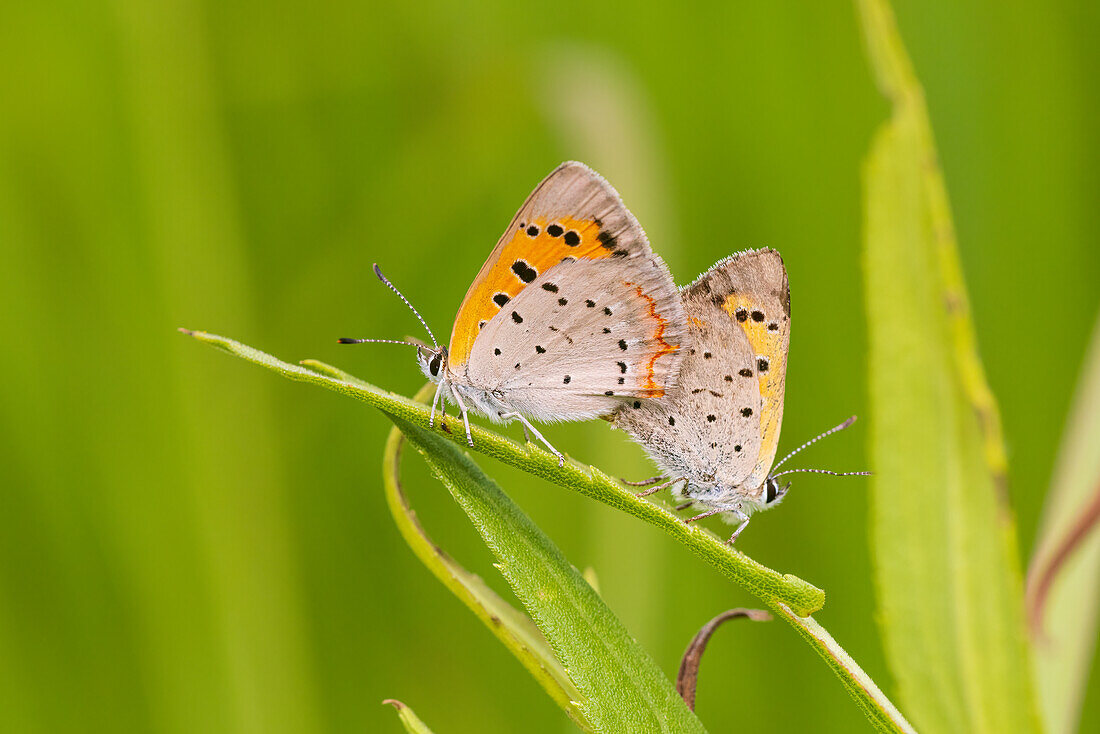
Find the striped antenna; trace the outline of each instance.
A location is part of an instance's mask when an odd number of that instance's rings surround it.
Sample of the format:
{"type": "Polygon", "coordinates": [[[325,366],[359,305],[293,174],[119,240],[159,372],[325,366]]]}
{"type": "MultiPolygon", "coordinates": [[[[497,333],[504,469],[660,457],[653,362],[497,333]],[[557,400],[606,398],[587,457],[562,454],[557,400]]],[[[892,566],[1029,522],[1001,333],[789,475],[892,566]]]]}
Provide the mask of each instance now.
{"type": "Polygon", "coordinates": [[[436,349],[439,350],[439,345],[432,331],[423,318],[419,313],[399,290],[384,276],[377,263],[373,263],[373,269],[377,277],[391,290],[396,294],[415,315],[430,336],[436,349]]]}
{"type": "MultiPolygon", "coordinates": [[[[856,421],[857,417],[854,415],[844,422],[822,433],[793,450],[773,467],[773,471],[778,468],[789,459],[804,449],[812,445],[818,441],[832,434],[840,431],[849,427],[856,421]]],[[[780,475],[772,474],[772,477],[780,475]]]]}
{"type": "Polygon", "coordinates": [[[772,474],[768,479],[774,479],[788,474],[799,473],[811,473],[824,474],[834,476],[871,476],[872,472],[865,471],[855,472],[836,472],[828,470],[801,468],[797,469],[787,470],[776,474],[772,474]]]}
{"type": "Polygon", "coordinates": [[[337,343],[344,344],[375,343],[382,343],[397,344],[415,346],[420,346],[412,342],[383,339],[368,339],[346,338],[339,338],[337,343]]]}

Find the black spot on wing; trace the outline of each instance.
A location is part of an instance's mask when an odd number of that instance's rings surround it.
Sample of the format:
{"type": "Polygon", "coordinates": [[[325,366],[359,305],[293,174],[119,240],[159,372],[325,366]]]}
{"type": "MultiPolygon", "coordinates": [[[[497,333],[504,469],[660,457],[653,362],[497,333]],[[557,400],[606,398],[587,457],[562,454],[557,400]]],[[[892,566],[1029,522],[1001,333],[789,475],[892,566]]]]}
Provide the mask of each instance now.
{"type": "Polygon", "coordinates": [[[499,306],[502,307],[510,301],[510,297],[505,293],[499,292],[494,295],[492,300],[499,306]]]}
{"type": "Polygon", "coordinates": [[[601,230],[597,236],[597,238],[605,249],[612,251],[616,250],[618,246],[617,239],[615,236],[606,231],[601,230]]]}
{"type": "Polygon", "coordinates": [[[526,283],[532,282],[538,275],[537,271],[529,265],[524,260],[516,260],[511,267],[512,271],[516,274],[519,279],[526,283]]]}
{"type": "Polygon", "coordinates": [[[542,289],[552,293],[557,293],[559,289],[557,285],[548,282],[541,285],[542,289]]]}

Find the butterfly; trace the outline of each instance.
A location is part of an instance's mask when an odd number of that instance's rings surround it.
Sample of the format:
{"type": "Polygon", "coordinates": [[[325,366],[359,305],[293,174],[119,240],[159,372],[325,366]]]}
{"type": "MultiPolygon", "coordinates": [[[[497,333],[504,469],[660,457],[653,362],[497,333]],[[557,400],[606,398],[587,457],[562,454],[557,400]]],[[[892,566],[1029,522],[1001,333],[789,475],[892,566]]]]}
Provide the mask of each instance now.
{"type": "MultiPolygon", "coordinates": [[[[472,409],[496,422],[518,421],[564,463],[564,458],[528,420],[544,422],[585,420],[609,414],[625,402],[661,398],[676,381],[686,344],[687,328],[679,294],[663,261],[651,251],[646,235],[610,184],[583,163],[565,162],[548,175],[527,198],[471,284],[459,308],[448,348],[441,347],[421,316],[416,314],[432,339],[433,347],[417,346],[419,368],[436,386],[430,422],[434,425],[437,404],[445,411],[448,398],[459,407],[469,446],[473,446],[467,413],[472,409]]],[[[416,313],[415,309],[374,265],[376,274],[416,313]]],[[[340,339],[344,343],[390,340],[340,339]]]]}
{"type": "MultiPolygon", "coordinates": [[[[664,474],[634,485],[664,482],[641,494],[645,495],[680,484],[679,493],[690,501],[678,509],[697,503],[708,510],[686,521],[691,522],[719,513],[728,513],[741,522],[728,542],[732,544],[748,524],[751,513],[778,505],[791,485],[781,486],[773,467],[782,423],[790,322],[789,286],[783,259],[774,249],[741,252],[721,261],[681,292],[691,345],[683,360],[677,385],[659,399],[627,403],[609,419],[642,445],[664,474]]],[[[801,446],[782,461],[825,436],[851,425],[853,418],[801,446]]],[[[795,470],[835,474],[822,470],[795,470]]]]}

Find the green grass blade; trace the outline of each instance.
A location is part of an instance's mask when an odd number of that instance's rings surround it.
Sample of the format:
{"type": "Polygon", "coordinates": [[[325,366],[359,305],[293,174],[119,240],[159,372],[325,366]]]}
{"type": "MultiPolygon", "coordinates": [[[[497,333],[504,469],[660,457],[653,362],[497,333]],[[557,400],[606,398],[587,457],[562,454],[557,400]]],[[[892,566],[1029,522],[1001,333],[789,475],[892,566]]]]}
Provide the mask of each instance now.
{"type": "Polygon", "coordinates": [[[1005,463],[996,405],[986,384],[976,349],[949,210],[923,99],[886,2],[869,0],[858,2],[872,64],[883,90],[893,105],[891,119],[876,134],[864,171],[866,218],[864,252],[870,351],[872,489],[872,544],[884,645],[907,712],[923,732],[1026,732],[1040,730],[1020,601],[1022,596],[1013,523],[1002,501],[1005,463]]]}
{"type": "Polygon", "coordinates": [[[1100,323],[1098,319],[1076,395],[1046,505],[1028,582],[1028,597],[1034,631],[1037,685],[1046,730],[1052,734],[1065,734],[1076,731],[1086,685],[1097,642],[1098,606],[1100,602],[1100,533],[1094,528],[1059,568],[1051,568],[1051,562],[1087,506],[1100,490],[1100,381],[1100,323]],[[1044,594],[1042,578],[1050,573],[1052,579],[1044,594]]]}
{"type": "MultiPolygon", "coordinates": [[[[531,619],[499,597],[481,578],[465,569],[430,539],[419,523],[402,490],[399,472],[403,434],[394,426],[386,442],[383,459],[383,479],[388,505],[400,532],[415,554],[441,582],[467,606],[528,670],[536,680],[565,712],[585,731],[593,731],[577,703],[582,697],[554,654],[545,638],[531,619]]],[[[336,376],[342,374],[325,365],[311,361],[310,366],[336,376]]],[[[422,399],[429,391],[422,390],[417,397],[422,399]]]]}
{"type": "Polygon", "coordinates": [[[580,693],[579,709],[597,732],[701,732],[705,730],[654,661],[643,650],[597,594],[543,532],[457,446],[435,434],[394,415],[393,421],[425,458],[433,472],[462,507],[498,560],[498,567],[546,637],[580,693]]]}
{"type": "Polygon", "coordinates": [[[392,699],[387,699],[382,703],[391,705],[398,711],[398,715],[401,722],[409,734],[433,734],[431,729],[423,723],[411,708],[399,701],[392,699]]]}
{"type": "Polygon", "coordinates": [[[914,728],[875,683],[825,629],[811,617],[800,618],[784,605],[780,604],[775,608],[824,660],[838,678],[877,731],[895,734],[916,734],[914,728]]]}
{"type": "MultiPolygon", "coordinates": [[[[794,575],[783,574],[766,567],[726,544],[711,532],[696,525],[687,525],[667,509],[639,498],[594,467],[586,467],[570,461],[560,468],[555,457],[533,445],[522,446],[485,428],[471,423],[474,450],[624,511],[664,530],[720,572],[767,603],[775,601],[785,604],[803,617],[823,607],[825,595],[822,590],[794,575]]],[[[413,425],[428,430],[430,410],[424,405],[353,378],[336,369],[311,361],[304,366],[286,363],[256,349],[227,338],[201,331],[180,330],[192,337],[294,380],[318,385],[365,402],[413,425]]],[[[445,423],[437,422],[433,433],[454,442],[465,444],[460,424],[449,418],[445,423]]]]}

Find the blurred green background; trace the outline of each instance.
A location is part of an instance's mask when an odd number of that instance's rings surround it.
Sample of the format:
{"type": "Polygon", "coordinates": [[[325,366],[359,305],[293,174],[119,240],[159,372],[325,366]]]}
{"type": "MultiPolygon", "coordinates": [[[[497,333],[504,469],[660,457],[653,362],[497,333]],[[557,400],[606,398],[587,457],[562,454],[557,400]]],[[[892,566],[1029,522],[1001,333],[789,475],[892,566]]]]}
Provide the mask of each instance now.
{"type": "MultiPolygon", "coordinates": [[[[795,314],[782,451],[865,407],[865,332],[860,279],[860,167],[872,131],[887,111],[867,71],[854,12],[849,2],[611,6],[575,2],[450,4],[120,1],[7,3],[0,7],[0,305],[4,323],[0,385],[0,731],[308,732],[399,731],[383,697],[400,697],[440,732],[571,731],[569,722],[477,620],[419,565],[396,533],[380,492],[380,452],[388,421],[363,405],[277,378],[179,336],[176,326],[213,330],[293,360],[315,356],[406,395],[423,383],[409,349],[385,346],[337,347],[336,336],[423,336],[412,316],[369,273],[377,260],[443,336],[483,259],[529,190],[562,159],[583,159],[618,187],[681,283],[737,249],[770,244],[786,257],[795,314]]],[[[1023,554],[1028,553],[1086,341],[1100,303],[1097,204],[1100,187],[1099,6],[1089,0],[916,2],[896,2],[901,30],[925,86],[953,204],[985,364],[1004,413],[1023,554]]],[[[717,612],[754,601],[652,527],[485,459],[478,459],[580,567],[596,568],[605,598],[671,676],[692,633],[717,612]]],[[[750,556],[823,586],[829,603],[817,617],[889,693],[892,685],[876,635],[863,481],[803,477],[781,509],[757,518],[739,544],[750,556]]],[[[712,643],[701,675],[698,712],[711,731],[863,730],[866,721],[821,662],[781,624],[728,627],[712,643]]],[[[474,531],[414,455],[406,459],[407,488],[427,528],[441,545],[506,593],[474,531]]],[[[600,421],[551,427],[547,436],[560,448],[615,475],[650,475],[642,452],[600,421]]],[[[802,466],[865,469],[864,431],[860,425],[804,454],[802,466]]],[[[1100,682],[1093,678],[1082,730],[1100,729],[1100,682]]]]}

